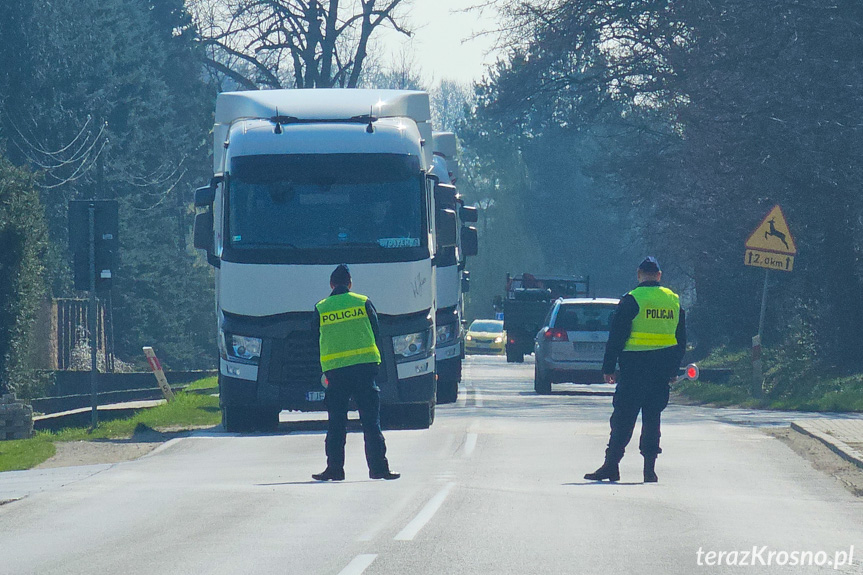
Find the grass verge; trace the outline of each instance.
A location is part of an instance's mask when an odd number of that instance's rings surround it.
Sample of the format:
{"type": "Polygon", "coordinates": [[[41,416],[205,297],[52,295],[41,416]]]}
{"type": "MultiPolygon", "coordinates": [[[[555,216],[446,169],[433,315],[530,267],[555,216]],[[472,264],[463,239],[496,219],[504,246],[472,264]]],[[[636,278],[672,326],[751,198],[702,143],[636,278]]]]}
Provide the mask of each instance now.
{"type": "Polygon", "coordinates": [[[782,365],[782,357],[765,349],[764,357],[766,384],[761,397],[757,398],[752,395],[751,359],[748,350],[730,350],[721,347],[698,364],[704,368],[728,368],[733,371],[727,381],[711,381],[705,378],[695,382],[683,381],[675,390],[691,401],[711,405],[796,411],[835,412],[863,412],[863,373],[840,377],[833,377],[815,372],[797,372],[782,365]]]}
{"type": "MultiPolygon", "coordinates": [[[[20,470],[32,468],[53,456],[56,450],[53,442],[82,441],[101,439],[128,439],[141,427],[159,430],[171,430],[175,431],[196,427],[217,425],[220,421],[219,401],[217,397],[182,392],[175,395],[175,401],[144,410],[129,418],[104,422],[91,432],[88,428],[69,428],[55,432],[38,432],[32,439],[5,441],[0,442],[0,471],[20,470]]],[[[202,388],[213,387],[211,383],[202,388]]]]}

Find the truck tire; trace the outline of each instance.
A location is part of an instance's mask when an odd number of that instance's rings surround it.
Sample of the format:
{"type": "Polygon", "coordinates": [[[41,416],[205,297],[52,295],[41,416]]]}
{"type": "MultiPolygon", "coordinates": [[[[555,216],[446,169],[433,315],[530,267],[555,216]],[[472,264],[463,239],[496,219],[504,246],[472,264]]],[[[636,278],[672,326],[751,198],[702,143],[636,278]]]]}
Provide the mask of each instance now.
{"type": "Polygon", "coordinates": [[[222,425],[226,431],[234,433],[265,432],[271,432],[278,430],[279,416],[279,410],[272,408],[261,408],[249,406],[235,405],[224,405],[221,407],[222,417],[222,425]]]}
{"type": "Polygon", "coordinates": [[[405,417],[404,422],[406,429],[427,429],[432,425],[435,415],[435,403],[433,401],[426,404],[412,404],[405,407],[404,413],[405,417]]]}
{"type": "Polygon", "coordinates": [[[380,411],[381,423],[383,429],[426,429],[430,427],[434,420],[435,414],[435,403],[433,401],[429,403],[400,405],[392,405],[382,406],[380,411]]]}
{"type": "Polygon", "coordinates": [[[523,363],[524,359],[524,354],[514,346],[506,345],[506,357],[508,363],[523,363]]]}
{"type": "Polygon", "coordinates": [[[447,404],[456,402],[458,397],[458,381],[452,380],[440,381],[439,379],[437,390],[437,404],[447,404]]]}
{"type": "Polygon", "coordinates": [[[536,394],[546,395],[551,393],[551,381],[547,374],[539,368],[539,366],[535,364],[534,387],[536,394]]]}
{"type": "Polygon", "coordinates": [[[457,401],[458,393],[458,383],[461,378],[462,364],[461,360],[454,361],[440,362],[439,367],[437,386],[436,403],[439,404],[453,403],[457,401]]]}

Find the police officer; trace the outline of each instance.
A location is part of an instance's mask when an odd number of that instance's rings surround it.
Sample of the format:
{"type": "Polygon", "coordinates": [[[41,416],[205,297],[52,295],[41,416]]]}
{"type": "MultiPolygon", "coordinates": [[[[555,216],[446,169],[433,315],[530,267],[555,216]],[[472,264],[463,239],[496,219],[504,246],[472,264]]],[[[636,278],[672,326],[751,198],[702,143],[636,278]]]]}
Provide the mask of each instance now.
{"type": "Polygon", "coordinates": [[[321,473],[311,476],[317,481],[340,481],[345,479],[344,469],[347,415],[351,396],[357,404],[364,434],[366,458],[371,479],[399,479],[400,474],[391,471],[386,456],[386,447],[380,424],[380,409],[379,390],[374,381],[382,358],[376,343],[379,332],[378,320],[375,309],[367,297],[349,291],[352,285],[350,271],[346,265],[341,264],[332,273],[330,279],[331,295],[316,305],[319,333],[321,367],[328,382],[326,401],[328,413],[328,429],[325,443],[328,467],[321,473]]]}
{"type": "Polygon", "coordinates": [[[621,299],[614,315],[603,362],[604,382],[615,383],[615,369],[619,362],[620,374],[613,400],[613,411],[610,421],[611,431],[604,464],[594,472],[585,475],[585,479],[599,481],[604,480],[619,481],[619,463],[630,440],[639,411],[642,415],[642,428],[640,450],[644,458],[644,482],[656,482],[655,462],[660,450],[660,417],[669,400],[669,384],[676,378],[686,347],[685,315],[676,293],[660,285],[661,270],[655,257],[648,257],[639,265],[637,273],[638,286],[621,299]]]}

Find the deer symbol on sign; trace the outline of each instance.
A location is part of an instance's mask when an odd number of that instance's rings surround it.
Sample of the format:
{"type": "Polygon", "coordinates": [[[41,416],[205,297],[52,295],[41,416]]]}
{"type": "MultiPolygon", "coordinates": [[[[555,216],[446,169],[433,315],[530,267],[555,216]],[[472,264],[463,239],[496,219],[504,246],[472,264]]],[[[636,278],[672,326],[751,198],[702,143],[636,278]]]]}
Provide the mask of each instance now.
{"type": "Polygon", "coordinates": [[[786,240],[786,235],[775,228],[775,218],[771,218],[768,222],[770,229],[764,233],[765,240],[770,236],[776,237],[785,245],[786,249],[790,249],[789,245],[786,240]]]}

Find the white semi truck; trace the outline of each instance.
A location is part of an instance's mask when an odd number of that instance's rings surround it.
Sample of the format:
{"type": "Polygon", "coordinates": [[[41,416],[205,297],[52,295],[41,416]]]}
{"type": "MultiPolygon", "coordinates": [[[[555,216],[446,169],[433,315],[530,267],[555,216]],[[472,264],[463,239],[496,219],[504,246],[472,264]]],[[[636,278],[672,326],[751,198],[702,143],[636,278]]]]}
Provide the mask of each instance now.
{"type": "Polygon", "coordinates": [[[469,287],[468,273],[465,269],[466,257],[477,255],[477,229],[466,224],[477,222],[476,208],[466,206],[457,191],[456,184],[459,168],[458,164],[456,135],[451,132],[433,132],[433,167],[431,173],[437,183],[435,189],[438,206],[451,209],[457,214],[459,231],[457,245],[439,250],[435,257],[437,296],[437,340],[436,345],[437,403],[454,403],[458,396],[458,385],[461,379],[464,347],[462,323],[463,315],[464,293],[469,287]]]}
{"type": "Polygon", "coordinates": [[[349,264],[355,290],[370,297],[379,315],[382,364],[376,381],[381,390],[382,419],[394,419],[409,427],[428,427],[434,420],[436,385],[435,365],[436,271],[433,261],[439,251],[454,247],[459,238],[455,211],[435,206],[429,100],[425,92],[372,90],[274,90],[222,93],[217,98],[214,132],[214,175],[210,185],[196,191],[195,246],[207,251],[208,261],[216,267],[216,300],[219,336],[219,383],[223,425],[230,431],[263,430],[276,428],[280,410],[323,411],[324,388],[319,358],[314,305],[329,294],[329,275],[338,263],[349,264]]]}

